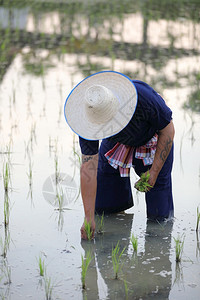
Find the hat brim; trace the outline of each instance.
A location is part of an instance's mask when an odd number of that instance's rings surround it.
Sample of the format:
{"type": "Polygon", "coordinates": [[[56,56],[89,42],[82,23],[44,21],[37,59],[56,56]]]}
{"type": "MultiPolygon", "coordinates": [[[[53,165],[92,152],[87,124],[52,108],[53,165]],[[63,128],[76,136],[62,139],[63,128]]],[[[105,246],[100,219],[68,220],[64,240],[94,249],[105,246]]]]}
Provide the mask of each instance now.
{"type": "Polygon", "coordinates": [[[121,73],[113,71],[103,71],[94,74],[86,78],[79,83],[74,88],[70,93],[67,98],[65,103],[64,110],[65,117],[67,122],[73,131],[81,137],[88,140],[99,140],[113,136],[119,132],[128,124],[132,117],[135,111],[137,104],[137,91],[132,81],[125,75],[121,73]],[[84,98],[86,90],[91,86],[96,84],[104,86],[111,90],[119,102],[118,109],[116,113],[110,120],[105,123],[101,124],[97,124],[89,121],[87,115],[86,115],[84,98]]]}

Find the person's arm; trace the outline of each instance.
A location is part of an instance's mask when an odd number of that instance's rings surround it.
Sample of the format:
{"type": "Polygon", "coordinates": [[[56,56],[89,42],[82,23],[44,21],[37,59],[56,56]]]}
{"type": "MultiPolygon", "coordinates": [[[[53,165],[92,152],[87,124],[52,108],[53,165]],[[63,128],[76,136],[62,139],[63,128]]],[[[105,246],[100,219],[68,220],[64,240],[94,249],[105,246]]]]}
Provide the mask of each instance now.
{"type": "Polygon", "coordinates": [[[150,175],[148,182],[151,186],[152,188],[155,184],[158,176],[168,156],[172,146],[175,132],[173,122],[171,121],[167,126],[158,132],[158,140],[157,144],[156,151],[153,163],[149,171],[150,175]]]}
{"type": "Polygon", "coordinates": [[[158,176],[170,152],[173,142],[175,132],[173,122],[171,121],[167,126],[158,132],[158,140],[157,144],[156,151],[153,163],[149,171],[150,173],[149,183],[152,187],[154,186],[158,176]]]}
{"type": "MultiPolygon", "coordinates": [[[[96,197],[97,181],[97,176],[98,158],[98,154],[94,155],[82,155],[82,164],[80,172],[81,186],[81,193],[84,207],[85,217],[86,221],[91,223],[91,228],[93,233],[93,237],[94,237],[95,227],[95,221],[94,217],[95,211],[95,201],[96,197]]],[[[86,239],[87,239],[87,235],[86,235],[84,223],[83,224],[81,228],[81,238],[86,239]]]]}

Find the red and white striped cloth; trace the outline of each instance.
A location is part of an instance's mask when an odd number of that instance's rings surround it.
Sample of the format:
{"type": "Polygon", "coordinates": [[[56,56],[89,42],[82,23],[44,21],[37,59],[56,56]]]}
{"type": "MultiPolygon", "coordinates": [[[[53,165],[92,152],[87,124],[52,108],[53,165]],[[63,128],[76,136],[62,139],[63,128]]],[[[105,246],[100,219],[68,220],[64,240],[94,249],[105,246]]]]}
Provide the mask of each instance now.
{"type": "Polygon", "coordinates": [[[108,160],[109,164],[116,169],[119,167],[120,175],[122,177],[129,177],[130,175],[130,168],[132,167],[132,163],[134,150],[135,150],[135,158],[140,159],[142,159],[145,166],[147,165],[151,165],[153,162],[156,150],[157,140],[158,140],[158,136],[159,135],[155,134],[150,141],[149,141],[144,145],[136,148],[118,143],[110,150],[105,154],[105,156],[108,160]]]}

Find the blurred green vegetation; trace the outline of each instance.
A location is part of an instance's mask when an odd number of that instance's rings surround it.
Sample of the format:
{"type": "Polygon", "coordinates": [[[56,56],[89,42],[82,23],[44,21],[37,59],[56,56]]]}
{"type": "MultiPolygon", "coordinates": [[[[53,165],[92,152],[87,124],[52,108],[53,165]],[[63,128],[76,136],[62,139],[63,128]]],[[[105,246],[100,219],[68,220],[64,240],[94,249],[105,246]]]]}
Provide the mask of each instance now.
{"type": "Polygon", "coordinates": [[[192,92],[189,96],[189,97],[188,101],[184,104],[184,108],[187,109],[189,109],[196,112],[200,113],[200,72],[195,72],[197,73],[192,74],[191,79],[190,77],[191,86],[193,86],[194,90],[192,92]]]}
{"type": "MultiPolygon", "coordinates": [[[[174,82],[162,75],[162,68],[172,59],[199,55],[199,51],[192,47],[188,49],[174,47],[175,42],[179,37],[173,28],[169,27],[167,46],[154,46],[149,43],[148,38],[149,21],[162,19],[168,22],[177,20],[183,24],[187,21],[191,21],[194,25],[200,23],[200,0],[108,0],[110,1],[102,0],[54,0],[0,0],[0,10],[7,9],[9,19],[7,26],[1,26],[4,17],[1,12],[0,17],[0,82],[17,53],[27,45],[30,49],[29,54],[23,54],[24,71],[35,76],[44,76],[49,69],[55,66],[51,63],[51,59],[55,54],[60,60],[65,53],[86,54],[86,62],[82,63],[78,58],[76,63],[77,69],[81,71],[84,77],[107,68],[103,63],[91,61],[91,56],[95,55],[99,57],[107,57],[111,59],[113,63],[112,69],[114,69],[114,64],[116,59],[137,61],[143,64],[144,74],[143,73],[144,80],[147,73],[147,65],[157,72],[157,76],[152,76],[149,83],[159,86],[161,88],[171,87],[172,88],[181,86],[178,79],[174,82]],[[123,30],[124,21],[127,16],[134,13],[139,13],[142,18],[142,27],[138,29],[141,31],[142,41],[139,43],[124,42],[121,34],[123,30]],[[34,32],[30,32],[13,24],[12,20],[14,11],[20,12],[26,10],[23,17],[32,16],[35,26],[34,32]],[[40,21],[52,12],[56,12],[59,18],[60,26],[58,33],[52,19],[51,29],[53,29],[53,33],[49,34],[42,32],[40,25],[40,21]],[[37,49],[48,49],[49,52],[47,57],[43,60],[37,53],[37,49]],[[87,32],[82,32],[83,19],[87,26],[87,32]],[[113,35],[118,37],[117,42],[113,35]]],[[[184,107],[191,107],[195,110],[198,106],[199,92],[198,80],[195,80],[190,83],[194,88],[193,96],[191,94],[191,103],[188,102],[184,107]]],[[[131,77],[137,77],[141,70],[133,70],[135,72],[127,74],[131,77]]],[[[198,33],[192,37],[194,42],[199,45],[199,38],[198,33]]],[[[138,31],[137,27],[132,30],[138,31]]],[[[179,80],[181,76],[179,73],[179,80]]]]}
{"type": "Polygon", "coordinates": [[[193,111],[198,112],[200,113],[200,89],[199,89],[195,91],[190,95],[189,100],[186,104],[185,102],[184,108],[189,109],[193,111]]]}
{"type": "Polygon", "coordinates": [[[200,0],[136,0],[132,1],[128,0],[108,0],[110,1],[102,0],[61,0],[63,1],[55,0],[9,0],[0,0],[0,6],[21,8],[28,7],[31,9],[31,12],[46,12],[55,11],[63,12],[69,15],[76,14],[81,14],[88,15],[94,17],[98,19],[98,17],[104,18],[107,16],[111,16],[115,15],[118,17],[123,14],[127,14],[137,12],[145,13],[148,19],[152,19],[156,20],[161,18],[175,20],[181,17],[190,18],[198,21],[200,16],[200,0]]]}
{"type": "Polygon", "coordinates": [[[37,51],[36,51],[33,49],[27,53],[23,55],[23,59],[24,67],[26,73],[31,74],[35,76],[41,76],[41,77],[45,76],[45,75],[48,70],[49,69],[54,67],[54,65],[55,64],[51,63],[49,55],[46,57],[42,59],[38,54],[37,56],[37,51]]]}

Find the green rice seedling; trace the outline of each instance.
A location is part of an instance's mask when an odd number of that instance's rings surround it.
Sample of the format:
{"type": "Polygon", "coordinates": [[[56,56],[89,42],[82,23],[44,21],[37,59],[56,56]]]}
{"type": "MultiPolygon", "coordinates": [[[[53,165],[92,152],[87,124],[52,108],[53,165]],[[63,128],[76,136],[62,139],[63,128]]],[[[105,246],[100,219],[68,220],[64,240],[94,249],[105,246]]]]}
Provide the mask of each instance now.
{"type": "Polygon", "coordinates": [[[81,167],[81,158],[80,154],[76,151],[76,137],[74,133],[73,135],[73,158],[70,157],[70,159],[72,163],[74,168],[73,169],[73,173],[72,178],[76,177],[75,176],[76,170],[78,168],[79,171],[81,167]]]}
{"type": "Polygon", "coordinates": [[[54,285],[52,282],[51,277],[45,276],[44,277],[45,292],[46,300],[52,300],[52,296],[54,285]]]}
{"type": "Polygon", "coordinates": [[[196,231],[197,232],[199,228],[200,218],[200,211],[198,206],[197,208],[197,218],[196,231]]]}
{"type": "Polygon", "coordinates": [[[82,285],[82,289],[85,289],[86,287],[85,283],[86,275],[88,268],[93,258],[91,255],[91,253],[92,252],[88,251],[86,253],[85,260],[82,254],[81,257],[82,263],[81,268],[82,270],[81,275],[82,285]]]}
{"type": "Polygon", "coordinates": [[[126,248],[125,246],[121,252],[120,253],[119,240],[117,244],[114,249],[113,247],[112,250],[112,259],[113,267],[115,278],[116,279],[118,279],[118,274],[120,271],[123,265],[119,263],[121,263],[121,257],[124,252],[126,248]]]}
{"type": "Polygon", "coordinates": [[[30,134],[30,138],[33,142],[33,138],[36,143],[36,122],[34,122],[33,124],[32,122],[30,134]]]}
{"type": "Polygon", "coordinates": [[[87,237],[88,240],[91,241],[93,236],[92,226],[91,225],[91,221],[86,221],[88,220],[84,219],[84,227],[87,237]]]}
{"type": "Polygon", "coordinates": [[[5,228],[7,228],[9,224],[10,214],[10,202],[9,198],[8,193],[5,193],[4,200],[4,224],[5,228]]]}
{"type": "Polygon", "coordinates": [[[4,285],[10,285],[11,283],[11,268],[8,264],[6,259],[5,261],[4,259],[3,264],[0,269],[2,274],[3,274],[2,279],[4,276],[5,280],[4,285]]]}
{"type": "Polygon", "coordinates": [[[182,265],[178,263],[176,263],[175,272],[175,276],[174,280],[173,285],[175,284],[179,285],[182,281],[183,283],[183,272],[182,265]]]}
{"type": "Polygon", "coordinates": [[[54,158],[55,168],[55,178],[57,184],[58,182],[59,175],[58,166],[58,158],[56,154],[54,158]]]}
{"type": "Polygon", "coordinates": [[[196,253],[197,258],[200,254],[200,243],[199,238],[198,231],[196,231],[196,238],[197,242],[196,253]]]}
{"type": "Polygon", "coordinates": [[[29,181],[29,186],[32,186],[33,176],[32,168],[32,164],[30,160],[29,162],[29,170],[27,174],[29,181]]]}
{"type": "Polygon", "coordinates": [[[142,173],[141,176],[140,180],[135,184],[136,189],[141,192],[147,192],[149,189],[150,188],[152,187],[148,182],[150,175],[149,171],[145,172],[147,173],[142,173]]]}
{"type": "Polygon", "coordinates": [[[8,166],[11,166],[11,154],[12,152],[11,147],[13,142],[12,139],[12,134],[9,142],[9,143],[6,147],[6,149],[4,153],[8,155],[7,156],[8,166]]]}
{"type": "Polygon", "coordinates": [[[176,260],[176,261],[178,264],[181,260],[181,258],[183,250],[184,243],[184,239],[182,240],[181,241],[181,237],[176,237],[178,238],[174,238],[175,244],[176,260]]]}
{"type": "Polygon", "coordinates": [[[56,188],[56,203],[54,204],[58,205],[58,209],[59,211],[63,211],[64,207],[64,195],[62,187],[58,186],[56,188]]]}
{"type": "Polygon", "coordinates": [[[138,245],[138,239],[135,235],[134,237],[134,234],[132,234],[130,239],[133,247],[134,252],[137,253],[138,245]]]}
{"type": "Polygon", "coordinates": [[[104,230],[104,212],[101,216],[97,216],[97,233],[99,234],[103,234],[104,230]]]}
{"type": "Polygon", "coordinates": [[[5,272],[4,273],[6,277],[7,280],[6,281],[4,284],[6,284],[10,285],[12,281],[11,280],[11,267],[6,264],[5,268],[5,272]]]}
{"type": "Polygon", "coordinates": [[[128,300],[129,293],[129,289],[127,283],[127,281],[125,280],[123,280],[124,282],[125,295],[125,299],[128,300]]]}
{"type": "Polygon", "coordinates": [[[36,143],[36,124],[35,122],[31,125],[30,132],[30,137],[28,143],[29,146],[30,144],[30,148],[32,152],[33,150],[33,143],[37,144],[36,143]]]}
{"type": "Polygon", "coordinates": [[[4,241],[1,237],[0,241],[1,251],[1,256],[3,256],[4,260],[7,256],[7,255],[10,245],[10,231],[9,233],[8,229],[5,228],[5,232],[4,241]]]}
{"type": "Polygon", "coordinates": [[[60,173],[58,163],[58,157],[56,152],[55,155],[54,159],[55,167],[55,181],[56,185],[59,183],[60,179],[60,173]]]}
{"type": "Polygon", "coordinates": [[[58,225],[58,229],[61,233],[63,229],[64,221],[63,210],[58,210],[58,217],[57,215],[58,223],[57,221],[58,225]]]}
{"type": "Polygon", "coordinates": [[[4,189],[5,193],[8,193],[10,181],[11,181],[10,174],[10,170],[8,162],[6,162],[3,168],[3,177],[4,189]]]}
{"type": "Polygon", "coordinates": [[[44,276],[45,275],[45,271],[46,269],[44,259],[43,260],[41,256],[39,256],[38,261],[39,272],[40,276],[44,276]]]}
{"type": "Polygon", "coordinates": [[[49,151],[50,157],[51,155],[54,150],[54,142],[52,138],[51,137],[50,135],[49,138],[49,151]]]}
{"type": "Polygon", "coordinates": [[[33,185],[29,185],[29,189],[27,195],[27,199],[31,198],[30,199],[31,201],[31,205],[34,207],[33,195],[32,186],[33,185]]]}

